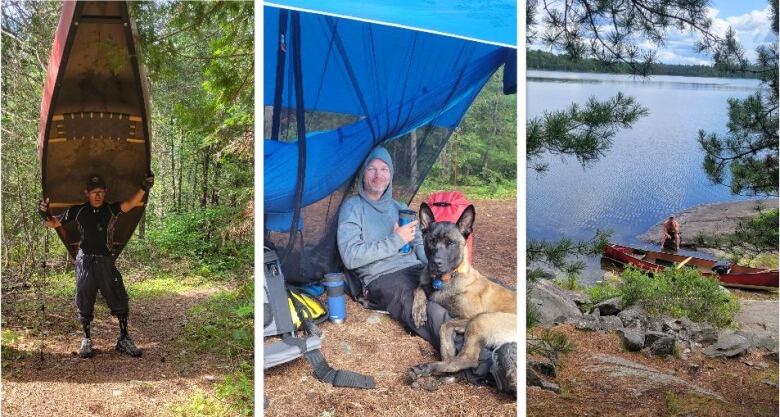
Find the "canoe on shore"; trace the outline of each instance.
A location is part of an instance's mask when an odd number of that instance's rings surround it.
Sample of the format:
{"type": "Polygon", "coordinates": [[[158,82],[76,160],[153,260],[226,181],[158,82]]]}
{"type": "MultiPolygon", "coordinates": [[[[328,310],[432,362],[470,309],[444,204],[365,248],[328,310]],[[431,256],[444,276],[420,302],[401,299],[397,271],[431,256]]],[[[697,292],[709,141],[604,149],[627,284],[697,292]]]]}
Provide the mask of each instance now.
{"type": "MultiPolygon", "coordinates": [[[[38,149],[40,162],[43,197],[50,199],[50,214],[61,214],[67,207],[85,202],[84,188],[88,175],[100,175],[108,186],[107,202],[124,201],[136,192],[142,179],[150,173],[151,151],[149,101],[143,69],[137,56],[134,29],[126,2],[65,1],[53,43],[41,101],[38,149]]],[[[113,233],[112,250],[116,257],[122,251],[142,217],[145,206],[141,206],[119,217],[113,233]]],[[[77,254],[80,234],[75,222],[56,229],[58,234],[72,256],[77,254]]]]}
{"type": "Polygon", "coordinates": [[[675,267],[683,263],[685,267],[693,267],[706,276],[717,277],[723,286],[751,289],[770,290],[778,288],[778,279],[780,275],[778,270],[771,270],[734,265],[730,265],[725,262],[693,257],[678,255],[670,253],[645,250],[631,247],[611,244],[604,247],[603,252],[604,257],[625,266],[631,266],[651,273],[658,272],[670,267],[675,267]]]}

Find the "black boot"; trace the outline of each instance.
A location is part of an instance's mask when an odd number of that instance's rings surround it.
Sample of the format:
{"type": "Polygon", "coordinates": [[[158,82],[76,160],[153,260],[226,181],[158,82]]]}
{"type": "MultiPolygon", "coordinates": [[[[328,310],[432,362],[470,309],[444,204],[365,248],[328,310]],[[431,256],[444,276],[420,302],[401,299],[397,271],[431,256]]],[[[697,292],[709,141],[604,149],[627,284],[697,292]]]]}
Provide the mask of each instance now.
{"type": "Polygon", "coordinates": [[[118,316],[120,331],[120,335],[117,341],[116,350],[134,357],[139,357],[142,355],[142,351],[136,347],[134,343],[128,334],[127,315],[118,316]]]}

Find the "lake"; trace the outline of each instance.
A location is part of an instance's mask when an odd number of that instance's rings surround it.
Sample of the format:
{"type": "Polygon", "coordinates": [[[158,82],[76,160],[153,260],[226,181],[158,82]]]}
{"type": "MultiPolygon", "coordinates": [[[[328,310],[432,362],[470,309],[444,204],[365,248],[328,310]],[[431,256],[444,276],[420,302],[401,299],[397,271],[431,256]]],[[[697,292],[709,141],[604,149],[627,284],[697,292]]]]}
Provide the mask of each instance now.
{"type": "MultiPolygon", "coordinates": [[[[630,129],[621,130],[614,136],[612,147],[604,158],[584,168],[574,158],[546,155],[543,160],[549,164],[549,170],[543,174],[527,170],[527,235],[529,239],[555,240],[564,237],[590,240],[598,229],[611,229],[613,242],[649,248],[654,246],[637,240],[637,236],[670,214],[699,204],[744,199],[730,194],[728,188],[710,183],[702,167],[703,154],[697,141],[699,130],[725,134],[728,117],[728,98],[745,98],[759,87],[758,80],[669,76],[635,77],[628,75],[594,74],[529,70],[527,74],[527,115],[529,120],[548,111],[564,109],[572,103],[584,104],[590,96],[605,101],[619,92],[632,97],[649,110],[649,115],[641,119],[630,129]]],[[[598,257],[590,260],[581,281],[591,283],[600,278],[598,257]]]]}

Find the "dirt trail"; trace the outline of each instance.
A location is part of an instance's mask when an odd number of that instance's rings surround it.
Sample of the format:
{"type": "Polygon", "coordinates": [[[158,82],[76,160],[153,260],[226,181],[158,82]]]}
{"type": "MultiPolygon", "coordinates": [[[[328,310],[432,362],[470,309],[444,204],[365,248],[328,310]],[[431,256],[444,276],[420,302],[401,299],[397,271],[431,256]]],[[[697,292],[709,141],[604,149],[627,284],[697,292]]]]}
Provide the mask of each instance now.
{"type": "MultiPolygon", "coordinates": [[[[193,356],[190,363],[176,359],[180,352],[175,341],[180,337],[190,311],[195,304],[206,299],[215,289],[194,289],[182,293],[160,297],[135,299],[131,296],[130,333],[143,353],[142,358],[133,358],[114,351],[118,328],[116,319],[111,318],[102,300],[98,298],[93,325],[92,338],[96,352],[93,358],[83,359],[75,355],[81,339],[80,327],[72,310],[72,302],[49,315],[43,362],[39,361],[37,337],[4,347],[2,385],[2,414],[9,417],[40,416],[68,416],[137,417],[166,415],[166,404],[180,401],[191,395],[195,386],[205,389],[225,371],[219,364],[225,360],[208,355],[193,356]]],[[[14,323],[13,317],[3,317],[7,328],[14,323]]],[[[58,299],[57,304],[66,302],[58,299]]]]}
{"type": "MultiPolygon", "coordinates": [[[[433,392],[412,388],[404,379],[405,371],[411,366],[438,359],[438,355],[426,341],[410,334],[388,316],[368,310],[350,300],[347,306],[347,321],[340,326],[327,322],[320,327],[325,331],[322,350],[331,367],[365,373],[376,378],[377,390],[365,390],[336,388],[316,380],[307,361],[302,358],[266,371],[264,376],[265,392],[271,404],[264,415],[275,417],[283,416],[308,417],[361,415],[370,416],[507,416],[516,416],[517,404],[514,398],[497,392],[493,387],[472,385],[462,381],[440,386],[433,392]]],[[[499,201],[482,200],[473,202],[476,209],[476,219],[474,235],[474,265],[482,273],[512,285],[517,284],[516,263],[516,210],[514,201],[499,201]]],[[[412,208],[417,210],[420,201],[413,201],[412,208]]]]}

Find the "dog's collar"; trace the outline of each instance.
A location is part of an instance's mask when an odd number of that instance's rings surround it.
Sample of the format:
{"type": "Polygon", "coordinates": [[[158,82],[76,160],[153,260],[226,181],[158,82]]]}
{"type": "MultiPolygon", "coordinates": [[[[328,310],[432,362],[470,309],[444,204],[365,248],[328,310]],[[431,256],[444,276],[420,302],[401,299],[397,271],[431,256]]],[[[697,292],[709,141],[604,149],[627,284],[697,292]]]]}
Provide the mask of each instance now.
{"type": "Polygon", "coordinates": [[[439,290],[443,288],[445,284],[449,283],[453,279],[457,276],[457,271],[452,271],[452,272],[435,276],[432,283],[434,290],[439,290]]]}
{"type": "Polygon", "coordinates": [[[457,276],[457,271],[453,271],[449,273],[437,276],[437,279],[439,279],[444,282],[447,283],[453,279],[457,276]]]}

